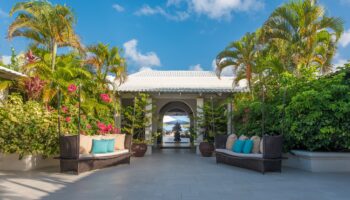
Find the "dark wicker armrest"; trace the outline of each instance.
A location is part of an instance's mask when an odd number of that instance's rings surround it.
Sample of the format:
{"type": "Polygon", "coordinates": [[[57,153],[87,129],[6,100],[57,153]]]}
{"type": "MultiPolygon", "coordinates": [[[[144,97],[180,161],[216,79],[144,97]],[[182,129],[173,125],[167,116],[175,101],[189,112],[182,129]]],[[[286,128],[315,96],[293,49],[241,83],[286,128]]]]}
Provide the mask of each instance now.
{"type": "Polygon", "coordinates": [[[132,135],[128,134],[126,134],[125,137],[125,141],[124,146],[125,144],[125,149],[128,149],[130,153],[131,151],[132,139],[132,135]]]}
{"type": "Polygon", "coordinates": [[[79,156],[79,136],[77,135],[73,135],[75,136],[60,136],[59,144],[60,150],[60,158],[63,159],[77,159],[79,156]]]}
{"type": "Polygon", "coordinates": [[[283,139],[282,135],[274,136],[270,136],[266,135],[264,136],[263,137],[263,158],[269,159],[273,159],[282,158],[282,153],[283,139]]]}
{"type": "Polygon", "coordinates": [[[225,149],[226,147],[226,143],[228,136],[229,135],[216,135],[215,138],[215,148],[218,149],[225,149]]]}

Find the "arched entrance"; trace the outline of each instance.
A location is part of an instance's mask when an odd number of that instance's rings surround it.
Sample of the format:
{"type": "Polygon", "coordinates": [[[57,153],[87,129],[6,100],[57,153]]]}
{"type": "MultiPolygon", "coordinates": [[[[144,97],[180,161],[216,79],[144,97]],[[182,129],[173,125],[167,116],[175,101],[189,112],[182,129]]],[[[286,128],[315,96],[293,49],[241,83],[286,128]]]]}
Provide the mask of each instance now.
{"type": "Polygon", "coordinates": [[[191,147],[192,141],[194,123],[193,116],[194,112],[192,111],[191,107],[184,102],[180,101],[173,101],[166,104],[159,110],[158,119],[159,128],[161,128],[161,135],[158,140],[158,146],[165,148],[186,148],[191,147]]]}

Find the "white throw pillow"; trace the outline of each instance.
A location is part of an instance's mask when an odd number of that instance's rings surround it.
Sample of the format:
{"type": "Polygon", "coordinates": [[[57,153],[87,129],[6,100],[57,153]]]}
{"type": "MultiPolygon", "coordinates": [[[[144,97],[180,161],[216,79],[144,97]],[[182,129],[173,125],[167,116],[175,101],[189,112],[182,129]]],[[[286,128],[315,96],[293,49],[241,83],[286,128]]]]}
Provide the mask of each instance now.
{"type": "Polygon", "coordinates": [[[261,139],[260,146],[260,153],[263,153],[264,152],[263,147],[263,139],[261,139]]]}
{"type": "Polygon", "coordinates": [[[253,146],[252,153],[259,153],[260,151],[260,146],[261,138],[258,136],[252,136],[251,139],[253,142],[253,146]]]}
{"type": "Polygon", "coordinates": [[[228,150],[232,150],[232,145],[233,147],[234,143],[237,139],[237,135],[233,134],[232,134],[228,136],[226,143],[226,149],[228,150]]]}

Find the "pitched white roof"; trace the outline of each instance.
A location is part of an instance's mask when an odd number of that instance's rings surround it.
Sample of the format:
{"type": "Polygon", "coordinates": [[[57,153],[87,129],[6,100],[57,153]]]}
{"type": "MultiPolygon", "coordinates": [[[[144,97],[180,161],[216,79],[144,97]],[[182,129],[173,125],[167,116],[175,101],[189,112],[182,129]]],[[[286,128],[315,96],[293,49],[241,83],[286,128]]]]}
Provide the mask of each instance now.
{"type": "Polygon", "coordinates": [[[240,88],[233,88],[233,77],[222,77],[219,80],[214,72],[208,71],[159,71],[151,70],[149,71],[143,71],[139,72],[129,75],[127,81],[117,88],[119,92],[193,92],[214,93],[218,92],[223,93],[229,93],[242,89],[240,88]]]}
{"type": "Polygon", "coordinates": [[[0,77],[2,78],[11,80],[16,79],[22,77],[26,77],[26,75],[16,71],[0,66],[0,77]]]}

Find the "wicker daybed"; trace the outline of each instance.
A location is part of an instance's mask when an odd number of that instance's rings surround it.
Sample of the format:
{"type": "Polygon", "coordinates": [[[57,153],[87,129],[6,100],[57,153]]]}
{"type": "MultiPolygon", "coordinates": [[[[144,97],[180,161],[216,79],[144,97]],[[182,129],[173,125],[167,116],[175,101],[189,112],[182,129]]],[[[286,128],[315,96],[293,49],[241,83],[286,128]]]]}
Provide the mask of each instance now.
{"type": "Polygon", "coordinates": [[[125,148],[124,150],[118,150],[114,152],[110,153],[98,154],[88,154],[86,155],[80,154],[80,144],[79,135],[73,136],[60,136],[60,168],[61,172],[73,171],[77,174],[87,171],[97,169],[103,168],[120,164],[125,163],[130,164],[132,136],[127,134],[125,136],[125,140],[124,144],[125,148]]]}
{"type": "Polygon", "coordinates": [[[266,136],[268,135],[263,136],[263,153],[256,154],[252,154],[236,153],[232,151],[225,148],[226,142],[228,135],[218,135],[215,139],[216,151],[215,149],[216,155],[216,163],[223,163],[239,167],[258,171],[263,173],[268,172],[272,172],[276,171],[281,172],[282,152],[283,139],[282,136],[266,136]]]}

